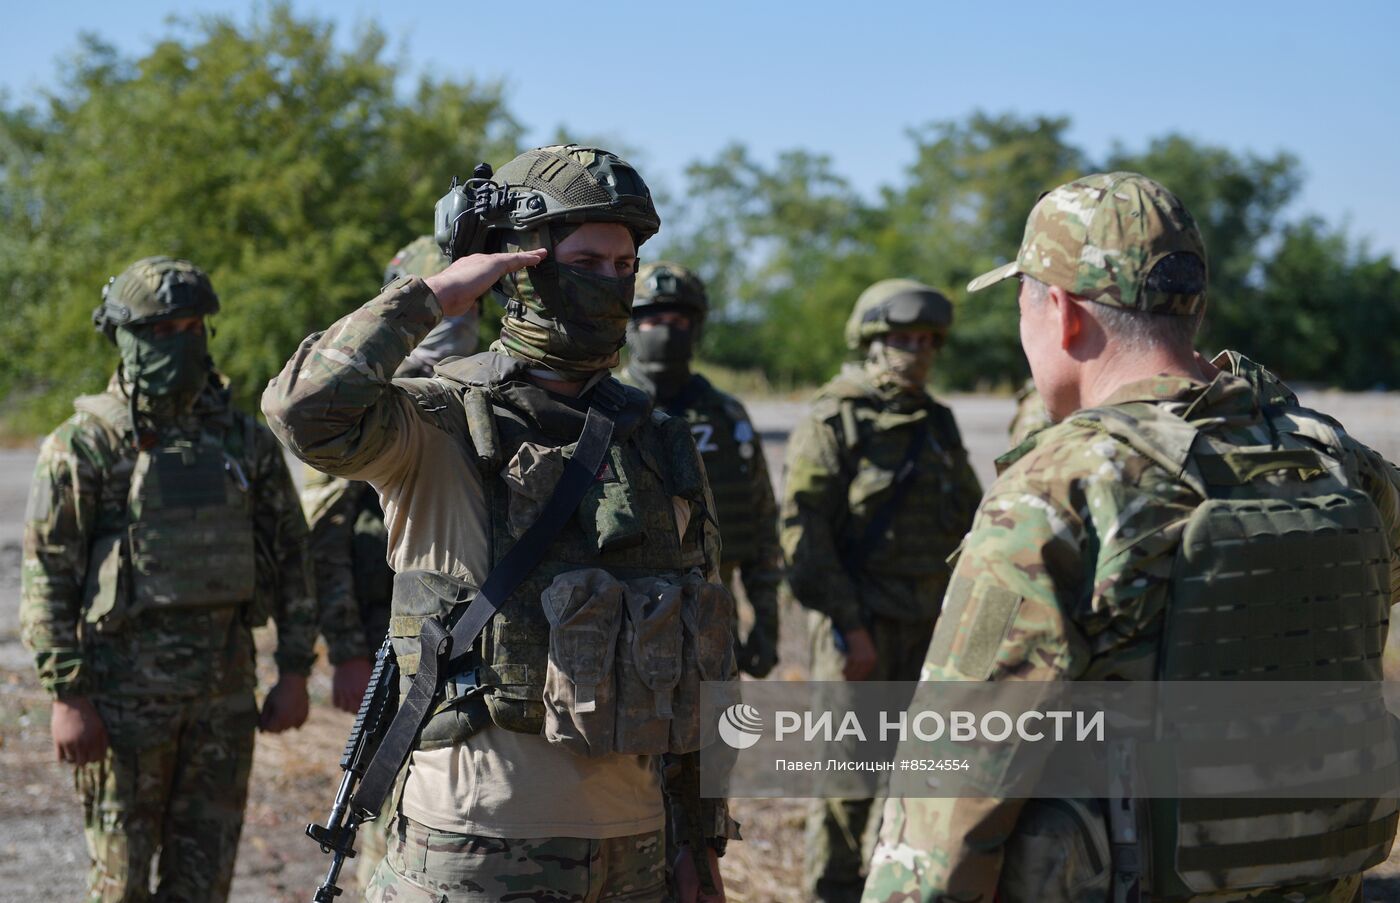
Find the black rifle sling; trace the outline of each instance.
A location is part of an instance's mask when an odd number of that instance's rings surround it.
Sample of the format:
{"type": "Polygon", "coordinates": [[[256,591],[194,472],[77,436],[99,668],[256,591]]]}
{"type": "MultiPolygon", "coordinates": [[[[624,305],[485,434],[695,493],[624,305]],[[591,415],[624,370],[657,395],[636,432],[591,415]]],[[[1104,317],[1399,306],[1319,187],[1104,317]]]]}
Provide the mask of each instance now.
{"type": "Polygon", "coordinates": [[[915,424],[903,460],[892,484],[889,496],[873,515],[859,541],[845,558],[845,568],[854,580],[858,578],[870,556],[883,543],[886,533],[909,494],[906,490],[917,476],[917,462],[927,436],[927,420],[921,420],[915,424]]]}
{"type": "Polygon", "coordinates": [[[353,807],[367,819],[379,813],[427,718],[442,676],[453,673],[453,667],[468,655],[479,634],[520,583],[535,569],[553,539],[576,510],[604,463],[614,430],[614,417],[596,405],[590,406],[575,452],[568,460],[558,484],[536,520],[523,533],[488,576],[467,608],[448,633],[436,617],[425,620],[421,625],[419,670],[353,796],[353,807]]]}

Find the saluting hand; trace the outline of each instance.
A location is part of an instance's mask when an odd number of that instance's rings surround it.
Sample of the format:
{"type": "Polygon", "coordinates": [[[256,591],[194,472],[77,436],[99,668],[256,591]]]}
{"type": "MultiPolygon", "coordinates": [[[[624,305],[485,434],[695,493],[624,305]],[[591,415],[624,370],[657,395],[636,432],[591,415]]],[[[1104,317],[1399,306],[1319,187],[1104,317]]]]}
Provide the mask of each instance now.
{"type": "Polygon", "coordinates": [[[445,316],[458,316],[470,311],[502,276],[542,262],[548,254],[544,248],[527,251],[469,255],[458,259],[438,274],[427,277],[424,281],[437,298],[445,316]]]}

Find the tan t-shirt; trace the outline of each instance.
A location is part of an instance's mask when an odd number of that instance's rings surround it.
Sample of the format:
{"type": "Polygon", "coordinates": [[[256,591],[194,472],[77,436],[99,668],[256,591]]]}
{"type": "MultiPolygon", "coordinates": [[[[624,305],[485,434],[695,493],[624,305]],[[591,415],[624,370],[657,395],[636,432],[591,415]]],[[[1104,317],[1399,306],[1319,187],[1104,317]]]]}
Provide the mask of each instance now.
{"type": "MultiPolygon", "coordinates": [[[[651,757],[618,755],[582,758],[538,736],[516,733],[492,726],[447,749],[413,752],[402,800],[402,813],[437,830],[510,838],[571,837],[602,839],[659,830],[664,824],[664,810],[659,778],[651,757]]],[[[389,541],[389,563],[394,570],[433,569],[479,585],[489,570],[489,525],[482,480],[456,437],[418,418],[412,400],[396,392],[387,397],[400,406],[393,445],[363,470],[346,476],[371,483],[380,495],[389,541]]],[[[677,499],[678,526],[689,516],[689,504],[677,499]]]]}

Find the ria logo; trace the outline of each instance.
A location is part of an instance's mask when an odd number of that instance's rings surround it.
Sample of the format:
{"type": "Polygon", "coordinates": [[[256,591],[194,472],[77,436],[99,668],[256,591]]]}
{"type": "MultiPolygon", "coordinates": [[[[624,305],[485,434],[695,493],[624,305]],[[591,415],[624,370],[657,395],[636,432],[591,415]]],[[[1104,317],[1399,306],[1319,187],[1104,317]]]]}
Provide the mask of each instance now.
{"type": "Polygon", "coordinates": [[[720,736],[726,744],[737,750],[747,749],[753,746],[760,740],[763,730],[763,720],[761,714],[753,706],[742,703],[736,703],[727,708],[720,716],[718,723],[718,729],[720,736]]]}

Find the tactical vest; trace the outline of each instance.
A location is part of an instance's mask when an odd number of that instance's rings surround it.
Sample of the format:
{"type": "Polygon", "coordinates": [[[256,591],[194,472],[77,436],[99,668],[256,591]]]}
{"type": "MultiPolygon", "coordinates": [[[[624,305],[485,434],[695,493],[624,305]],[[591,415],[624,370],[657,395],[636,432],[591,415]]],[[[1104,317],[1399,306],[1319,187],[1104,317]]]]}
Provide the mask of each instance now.
{"type": "MultiPolygon", "coordinates": [[[[701,537],[705,512],[705,475],[684,422],[649,414],[643,397],[630,424],[619,418],[604,467],[574,514],[552,541],[543,558],[487,624],[466,673],[449,677],[420,740],[420,748],[439,748],[464,740],[489,722],[515,732],[542,734],[580,754],[662,752],[675,747],[668,734],[692,726],[671,714],[687,666],[704,679],[726,680],[734,667],[729,626],[733,602],[721,588],[684,575],[706,565],[701,537]],[[675,497],[692,502],[685,546],[677,535],[675,497]],[[613,680],[625,668],[646,670],[638,680],[613,680]],[[598,724],[610,718],[624,727],[598,724]]],[[[495,568],[547,499],[573,450],[583,421],[587,401],[570,403],[525,382],[519,361],[490,352],[438,365],[439,385],[451,386],[465,410],[471,463],[481,474],[490,524],[491,562],[495,568]]],[[[396,577],[391,631],[405,686],[417,671],[417,636],[424,618],[437,616],[450,624],[464,609],[471,590],[445,576],[419,571],[396,577]]],[[[639,394],[610,379],[605,391],[639,394]]]]}
{"type": "Polygon", "coordinates": [[[742,405],[717,390],[702,376],[696,374],[678,397],[662,407],[672,416],[687,421],[696,446],[704,461],[722,537],[723,565],[726,569],[754,557],[757,533],[752,492],[753,476],[758,448],[755,430],[742,405]]]}
{"type": "MultiPolygon", "coordinates": [[[[1125,443],[1174,474],[1202,500],[1187,520],[1174,564],[1158,667],[1158,680],[1380,681],[1390,602],[1389,545],[1377,510],[1329,451],[1343,447],[1328,419],[1303,409],[1264,409],[1276,443],[1257,447],[1232,446],[1157,405],[1144,403],[1080,412],[1072,419],[1125,443]]],[[[1152,799],[1146,806],[1152,899],[1174,899],[1211,892],[1323,882],[1358,873],[1386,858],[1397,829],[1395,800],[1253,799],[1152,799]]],[[[1188,767],[1178,767],[1177,779],[1184,787],[1201,777],[1188,767]]]]}
{"type": "Polygon", "coordinates": [[[966,454],[951,410],[931,400],[910,411],[893,410],[868,394],[845,391],[839,397],[839,430],[849,477],[847,496],[850,515],[839,531],[843,555],[851,556],[862,544],[869,550],[859,568],[868,573],[899,577],[919,577],[948,574],[947,557],[956,549],[970,523],[977,499],[963,498],[954,481],[958,458],[966,454]],[[873,543],[866,543],[866,530],[878,511],[893,497],[895,482],[916,437],[921,445],[914,460],[916,474],[911,485],[903,492],[888,528],[873,543]]]}
{"type": "Polygon", "coordinates": [[[230,412],[205,420],[195,439],[176,438],[151,449],[137,451],[132,444],[132,424],[125,400],[111,394],[78,397],[75,408],[96,418],[106,430],[119,462],[104,474],[101,510],[120,514],[99,521],[94,533],[84,595],[85,618],[100,632],[112,632],[143,611],[167,609],[220,609],[247,605],[255,598],[256,555],[252,491],[242,462],[244,439],[230,412]]]}

